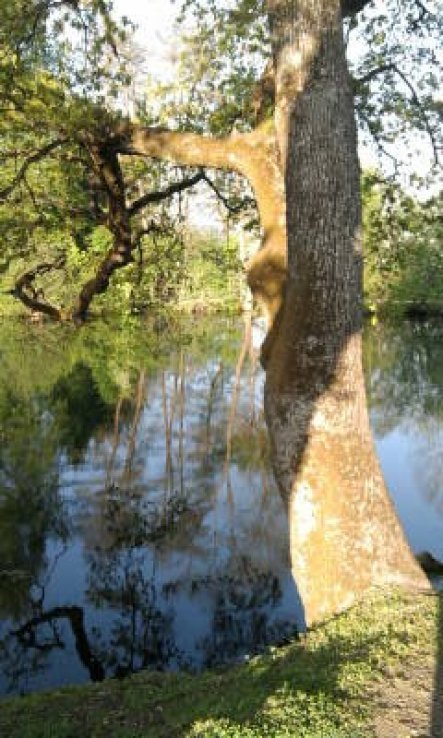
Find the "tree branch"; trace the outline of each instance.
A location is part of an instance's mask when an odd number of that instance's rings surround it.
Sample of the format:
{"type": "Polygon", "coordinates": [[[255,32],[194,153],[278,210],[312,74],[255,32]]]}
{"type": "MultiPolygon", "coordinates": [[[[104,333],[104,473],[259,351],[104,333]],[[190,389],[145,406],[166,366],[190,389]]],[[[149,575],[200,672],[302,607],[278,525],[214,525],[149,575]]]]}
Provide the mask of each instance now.
{"type": "Polygon", "coordinates": [[[251,204],[254,202],[251,198],[247,198],[236,205],[232,205],[227,197],[226,198],[213,181],[204,173],[202,178],[205,183],[211,188],[216,195],[218,199],[222,202],[225,208],[232,214],[236,214],[240,212],[244,208],[246,204],[251,204]]]}
{"type": "Polygon", "coordinates": [[[221,139],[193,133],[156,128],[148,128],[124,122],[106,137],[103,143],[109,151],[116,154],[145,156],[172,162],[179,165],[234,171],[246,177],[251,184],[260,213],[263,230],[269,232],[274,228],[276,221],[276,213],[280,213],[282,201],[278,183],[281,175],[276,152],[275,132],[273,126],[266,122],[247,133],[234,133],[221,139]]]}
{"type": "Polygon", "coordinates": [[[234,170],[244,174],[246,159],[250,153],[248,143],[251,134],[239,134],[235,133],[223,138],[216,138],[188,132],[175,131],[159,128],[148,128],[129,123],[121,124],[108,140],[110,145],[116,153],[131,155],[140,155],[173,162],[180,165],[198,167],[203,167],[227,170],[234,170]]]}
{"type": "Polygon", "coordinates": [[[36,646],[36,629],[43,624],[52,624],[53,620],[62,619],[66,619],[69,621],[75,641],[75,647],[81,662],[87,669],[92,681],[102,681],[105,675],[105,671],[102,665],[94,654],[90,646],[84,623],[84,613],[82,608],[75,606],[63,606],[61,607],[55,607],[32,618],[18,629],[11,632],[25,645],[30,645],[35,648],[36,646]]]}
{"type": "Polygon", "coordinates": [[[419,12],[418,16],[415,20],[411,22],[410,27],[411,30],[414,31],[418,28],[424,19],[428,16],[434,18],[434,14],[429,10],[421,0],[415,0],[415,4],[417,7],[419,12]]]}
{"type": "Polygon", "coordinates": [[[60,320],[61,316],[60,310],[52,305],[41,299],[44,293],[35,289],[34,282],[36,278],[53,270],[62,268],[64,264],[64,256],[54,262],[44,262],[29,270],[22,275],[16,282],[15,286],[10,292],[11,295],[17,298],[27,307],[33,311],[42,313],[56,320],[60,320]]]}
{"type": "Polygon", "coordinates": [[[199,172],[194,176],[170,185],[164,190],[147,193],[135,201],[129,206],[128,211],[129,217],[131,217],[137,213],[147,205],[151,203],[156,203],[166,199],[177,193],[181,192],[193,186],[202,180],[206,179],[204,172],[199,172]]]}
{"type": "Polygon", "coordinates": [[[375,68],[371,70],[363,76],[355,79],[356,85],[368,83],[381,74],[391,71],[398,75],[409,90],[411,94],[411,101],[418,111],[430,140],[434,156],[434,164],[438,165],[439,161],[439,155],[437,142],[429,120],[425,110],[414,87],[408,78],[395,63],[389,63],[375,68]]]}
{"type": "Polygon", "coordinates": [[[58,139],[51,142],[40,149],[26,159],[22,165],[10,184],[2,190],[0,190],[0,204],[4,202],[24,178],[30,166],[36,163],[44,158],[56,148],[66,143],[66,139],[58,139]]]}
{"type": "Polygon", "coordinates": [[[392,161],[394,169],[395,174],[397,174],[399,167],[399,163],[395,156],[394,156],[385,149],[381,143],[376,133],[374,132],[372,123],[369,117],[362,112],[363,111],[358,111],[358,114],[367,127],[367,128],[377,147],[380,153],[385,156],[392,161]]]}
{"type": "Polygon", "coordinates": [[[127,265],[133,261],[132,252],[133,248],[130,219],[126,205],[124,180],[117,154],[108,147],[91,145],[89,151],[95,172],[99,177],[108,198],[108,212],[107,225],[113,236],[113,244],[98,266],[94,276],[83,285],[77,300],[72,316],[74,320],[81,322],[85,320],[90,305],[95,296],[104,293],[108,287],[110,278],[115,271],[127,265]]]}

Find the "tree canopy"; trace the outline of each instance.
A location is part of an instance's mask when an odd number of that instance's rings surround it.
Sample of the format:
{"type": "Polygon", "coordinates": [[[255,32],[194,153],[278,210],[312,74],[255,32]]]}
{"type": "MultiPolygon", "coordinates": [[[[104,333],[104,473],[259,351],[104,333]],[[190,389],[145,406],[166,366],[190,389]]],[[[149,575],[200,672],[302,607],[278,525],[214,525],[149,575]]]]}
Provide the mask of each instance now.
{"type": "MultiPolygon", "coordinates": [[[[265,1],[261,0],[196,0],[183,2],[179,11],[177,80],[170,85],[148,83],[142,92],[131,87],[137,57],[129,19],[116,20],[106,0],[43,0],[30,3],[2,0],[0,40],[1,159],[0,198],[1,270],[12,293],[29,306],[55,317],[84,318],[95,295],[104,293],[119,268],[133,264],[144,241],[151,250],[153,233],[177,234],[177,209],[169,212],[165,203],[198,182],[205,182],[234,217],[245,208],[249,223],[252,197],[257,201],[262,230],[270,230],[268,211],[280,207],[260,191],[259,175],[251,173],[249,146],[272,147],[275,79],[265,1]],[[163,202],[161,216],[153,216],[153,206],[163,202]],[[247,177],[254,193],[244,182],[237,174],[247,177]]],[[[400,176],[405,166],[404,149],[427,146],[431,165],[426,177],[437,171],[441,149],[441,102],[436,91],[441,74],[441,3],[408,0],[401,9],[391,0],[385,3],[342,2],[357,114],[363,137],[370,136],[384,161],[400,176]]],[[[278,249],[274,244],[272,262],[278,284],[284,279],[284,257],[273,258],[278,249]]],[[[262,280],[260,263],[254,261],[249,270],[252,289],[262,280]]]]}

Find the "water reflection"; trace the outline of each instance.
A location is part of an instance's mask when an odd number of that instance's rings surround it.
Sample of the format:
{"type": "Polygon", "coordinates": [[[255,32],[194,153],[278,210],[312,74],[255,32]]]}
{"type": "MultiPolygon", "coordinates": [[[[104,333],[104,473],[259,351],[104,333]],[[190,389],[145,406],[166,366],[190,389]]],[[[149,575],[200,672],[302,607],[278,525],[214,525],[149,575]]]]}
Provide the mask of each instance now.
{"type": "Polygon", "coordinates": [[[9,428],[1,451],[3,523],[9,534],[2,539],[2,618],[0,629],[1,690],[19,692],[65,683],[123,675],[141,668],[196,668],[237,658],[295,633],[298,607],[288,565],[288,545],[284,511],[269,474],[256,355],[251,342],[251,329],[219,320],[214,337],[214,325],[201,323],[199,330],[182,328],[169,338],[130,332],[125,352],[119,336],[98,336],[93,325],[79,335],[59,333],[59,353],[48,328],[17,326],[15,337],[5,329],[5,360],[2,388],[2,425],[9,428]],[[24,346],[49,341],[52,358],[49,372],[44,349],[23,353],[24,346]],[[8,393],[16,385],[23,408],[18,414],[8,393]],[[24,418],[16,434],[9,416],[24,418]],[[15,476],[10,472],[10,457],[16,459],[15,476]]]}
{"type": "Polygon", "coordinates": [[[368,395],[370,399],[371,421],[375,432],[377,447],[387,482],[410,541],[415,551],[428,551],[438,559],[443,560],[443,326],[440,322],[405,322],[399,325],[374,327],[367,331],[365,346],[365,357],[367,368],[368,395]]]}
{"type": "MultiPolygon", "coordinates": [[[[269,470],[266,433],[261,410],[262,381],[250,322],[202,321],[160,332],[137,326],[120,331],[111,326],[92,325],[77,333],[58,327],[11,325],[0,327],[2,352],[0,395],[0,691],[21,692],[61,684],[121,676],[142,668],[199,668],[238,658],[295,634],[301,614],[289,567],[287,517],[269,470]]],[[[372,417],[384,466],[403,521],[415,548],[442,556],[443,527],[441,473],[443,355],[440,326],[407,324],[400,328],[378,327],[367,332],[365,349],[372,417]]]]}

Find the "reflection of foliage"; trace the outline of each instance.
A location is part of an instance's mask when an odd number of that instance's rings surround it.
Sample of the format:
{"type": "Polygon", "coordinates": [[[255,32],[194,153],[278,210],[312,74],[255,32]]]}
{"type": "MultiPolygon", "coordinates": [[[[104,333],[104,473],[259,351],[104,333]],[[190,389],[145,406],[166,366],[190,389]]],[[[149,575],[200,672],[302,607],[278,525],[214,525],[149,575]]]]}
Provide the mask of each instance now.
{"type": "Polygon", "coordinates": [[[113,484],[100,494],[100,526],[102,534],[101,540],[106,543],[107,550],[119,549],[125,546],[139,546],[150,543],[160,543],[174,536],[178,526],[186,525],[187,518],[194,525],[197,519],[202,519],[195,511],[195,507],[191,506],[189,497],[176,492],[160,503],[156,503],[141,495],[135,494],[127,489],[121,489],[113,484]]]}
{"type": "Polygon", "coordinates": [[[233,659],[237,656],[259,651],[269,644],[294,635],[296,630],[293,622],[271,621],[272,609],[282,600],[282,592],[279,578],[270,572],[258,569],[251,559],[242,556],[230,562],[230,570],[220,572],[215,575],[192,581],[191,590],[196,594],[203,586],[205,591],[214,594],[214,610],[211,634],[202,640],[199,647],[204,652],[204,662],[207,667],[233,659]]]}
{"type": "Polygon", "coordinates": [[[240,424],[233,436],[232,442],[234,450],[233,459],[238,466],[243,470],[269,469],[269,443],[267,433],[263,421],[256,426],[244,422],[240,424]]]}
{"type": "Polygon", "coordinates": [[[0,415],[3,428],[0,455],[0,608],[14,615],[20,610],[31,582],[35,580],[45,560],[46,539],[51,534],[64,537],[66,533],[62,518],[62,509],[58,491],[57,441],[52,422],[46,417],[36,401],[27,403],[7,388],[0,396],[0,415]]]}
{"type": "MultiPolygon", "coordinates": [[[[404,323],[378,326],[367,329],[364,347],[364,352],[370,407],[374,409],[382,409],[384,419],[392,418],[392,422],[399,418],[406,423],[410,420],[420,424],[426,423],[427,416],[443,416],[443,326],[439,323],[402,322],[404,323]]],[[[390,428],[377,424],[377,432],[382,433],[390,428]]]]}
{"type": "Polygon", "coordinates": [[[424,434],[424,441],[419,452],[419,456],[417,464],[417,475],[423,488],[427,500],[431,503],[438,514],[443,517],[443,429],[441,419],[439,418],[430,417],[427,423],[427,427],[424,434]]]}
{"type": "Polygon", "coordinates": [[[110,420],[112,407],[105,403],[94,380],[91,368],[84,363],[79,362],[72,367],[68,374],[59,378],[51,390],[50,399],[52,410],[56,418],[60,445],[64,447],[72,461],[79,461],[90,438],[96,429],[110,420]]]}
{"type": "MultiPolygon", "coordinates": [[[[7,615],[17,615],[18,623],[3,623],[10,636],[2,657],[16,678],[17,690],[25,684],[38,685],[40,671],[47,676],[59,652],[75,651],[81,663],[95,675],[120,675],[150,665],[161,668],[186,664],[178,645],[182,597],[198,610],[206,573],[210,608],[204,612],[204,626],[215,630],[221,656],[252,650],[253,639],[263,645],[287,627],[272,620],[272,608],[282,594],[274,566],[282,566],[281,537],[275,547],[270,536],[254,555],[255,564],[244,564],[240,551],[235,556],[240,575],[221,563],[234,545],[243,548],[250,540],[263,541],[261,525],[273,514],[268,496],[261,494],[262,456],[260,425],[243,425],[259,393],[250,379],[254,363],[246,361],[239,382],[238,414],[235,420],[233,454],[236,472],[226,497],[226,429],[236,377],[235,368],[241,337],[238,325],[228,319],[166,322],[163,318],[148,325],[91,323],[77,333],[63,327],[17,325],[0,327],[1,374],[0,407],[2,429],[20,428],[16,438],[2,430],[2,459],[15,452],[18,467],[23,454],[36,466],[35,487],[16,497],[17,519],[10,528],[38,533],[30,577],[25,577],[16,611],[7,603],[7,615]],[[83,545],[85,576],[88,590],[80,602],[65,601],[59,575],[69,566],[69,555],[57,570],[53,544],[45,547],[49,536],[67,538],[56,514],[62,512],[58,497],[59,471],[73,530],[83,545]],[[242,494],[244,502],[256,488],[259,502],[250,515],[235,507],[242,494]],[[220,530],[220,557],[214,574],[212,548],[220,530]],[[165,450],[169,447],[170,469],[165,471],[165,450]],[[244,487],[239,479],[247,471],[248,481],[244,487]],[[190,564],[195,575],[194,592],[191,583],[190,564]],[[97,626],[89,629],[91,615],[97,626]],[[242,646],[232,645],[237,635],[242,646]],[[271,545],[273,562],[268,561],[271,545]]],[[[198,655],[193,641],[188,660],[216,662],[211,638],[198,655]]]]}
{"type": "MultiPolygon", "coordinates": [[[[173,625],[174,615],[171,609],[164,610],[157,602],[156,588],[153,579],[145,574],[146,567],[144,552],[133,550],[114,553],[96,551],[90,555],[88,598],[95,606],[112,608],[118,615],[114,615],[110,634],[103,633],[101,646],[96,646],[101,661],[112,674],[120,676],[148,667],[161,668],[180,657],[174,640],[173,625]]],[[[96,638],[100,640],[100,630],[96,629],[96,638]]]]}

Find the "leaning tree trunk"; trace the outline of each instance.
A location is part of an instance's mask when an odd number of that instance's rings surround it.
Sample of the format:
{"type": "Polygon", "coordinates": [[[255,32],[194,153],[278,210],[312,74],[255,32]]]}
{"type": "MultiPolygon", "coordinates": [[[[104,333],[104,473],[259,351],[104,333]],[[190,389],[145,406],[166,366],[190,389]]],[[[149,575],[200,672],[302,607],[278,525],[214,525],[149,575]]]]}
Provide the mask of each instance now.
{"type": "Polygon", "coordinates": [[[288,246],[288,279],[283,306],[264,346],[266,376],[265,409],[278,485],[288,505],[292,566],[308,625],[343,609],[371,586],[400,583],[425,586],[425,580],[410,551],[386,491],[373,446],[368,420],[361,357],[361,328],[362,270],[359,177],[353,102],[345,56],[339,0],[268,0],[276,68],[276,127],[286,178],[288,246]]]}
{"type": "Polygon", "coordinates": [[[107,290],[111,278],[115,271],[133,262],[133,246],[129,211],[126,206],[125,187],[123,177],[117,154],[104,146],[90,145],[89,152],[96,172],[100,178],[108,198],[108,208],[107,225],[113,237],[113,244],[99,266],[94,276],[84,284],[80,291],[71,317],[76,321],[83,322],[87,316],[91,303],[95,296],[103,293],[107,290]]]}

